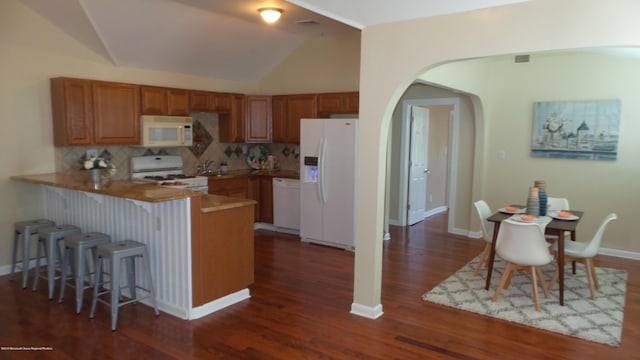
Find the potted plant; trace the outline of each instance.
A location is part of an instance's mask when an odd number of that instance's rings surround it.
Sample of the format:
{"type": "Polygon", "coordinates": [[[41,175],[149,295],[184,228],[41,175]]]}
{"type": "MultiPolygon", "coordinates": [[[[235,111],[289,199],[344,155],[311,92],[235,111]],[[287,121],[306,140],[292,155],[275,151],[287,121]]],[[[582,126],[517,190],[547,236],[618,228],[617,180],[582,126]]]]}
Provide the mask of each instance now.
{"type": "Polygon", "coordinates": [[[226,161],[222,161],[220,164],[220,169],[223,173],[227,173],[228,171],[228,163],[226,161]]]}

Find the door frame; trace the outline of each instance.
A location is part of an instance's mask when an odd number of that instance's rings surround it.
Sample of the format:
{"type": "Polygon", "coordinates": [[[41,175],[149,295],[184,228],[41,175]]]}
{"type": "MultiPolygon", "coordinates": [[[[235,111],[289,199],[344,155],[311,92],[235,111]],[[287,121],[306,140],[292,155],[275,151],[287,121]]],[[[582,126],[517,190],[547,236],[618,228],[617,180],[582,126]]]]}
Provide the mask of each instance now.
{"type": "Polygon", "coordinates": [[[400,171],[399,188],[399,196],[398,200],[400,212],[399,213],[399,221],[402,226],[406,226],[408,221],[407,210],[408,198],[409,161],[410,143],[410,106],[417,106],[446,105],[452,105],[453,107],[449,124],[449,147],[447,196],[449,205],[448,222],[448,232],[455,233],[454,227],[456,196],[458,152],[458,136],[460,105],[460,99],[456,97],[450,97],[446,98],[418,99],[403,100],[402,109],[402,117],[403,121],[402,126],[400,168],[404,171],[400,171]]]}

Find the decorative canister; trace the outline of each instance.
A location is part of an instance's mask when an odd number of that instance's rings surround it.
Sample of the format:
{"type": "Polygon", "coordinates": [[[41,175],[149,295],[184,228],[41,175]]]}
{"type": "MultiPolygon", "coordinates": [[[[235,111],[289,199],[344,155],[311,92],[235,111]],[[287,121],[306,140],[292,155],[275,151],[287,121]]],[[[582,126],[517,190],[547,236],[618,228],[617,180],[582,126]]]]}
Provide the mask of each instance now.
{"type": "Polygon", "coordinates": [[[538,194],[540,190],[536,187],[530,187],[529,190],[527,201],[526,214],[537,216],[539,215],[539,211],[540,203],[538,194]]]}
{"type": "Polygon", "coordinates": [[[534,182],[534,186],[538,188],[539,208],[539,216],[546,216],[547,210],[547,205],[548,199],[546,191],[546,182],[543,180],[535,180],[534,182]]]}

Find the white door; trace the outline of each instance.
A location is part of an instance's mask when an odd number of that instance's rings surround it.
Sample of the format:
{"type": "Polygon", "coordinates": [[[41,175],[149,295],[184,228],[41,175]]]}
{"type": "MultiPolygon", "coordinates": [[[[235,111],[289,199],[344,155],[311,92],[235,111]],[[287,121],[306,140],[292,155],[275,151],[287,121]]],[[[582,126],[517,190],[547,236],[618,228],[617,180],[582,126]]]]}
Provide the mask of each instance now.
{"type": "Polygon", "coordinates": [[[408,219],[408,224],[412,225],[424,219],[426,204],[427,174],[427,142],[428,134],[429,112],[427,108],[411,106],[411,127],[410,150],[409,180],[408,219]]]}

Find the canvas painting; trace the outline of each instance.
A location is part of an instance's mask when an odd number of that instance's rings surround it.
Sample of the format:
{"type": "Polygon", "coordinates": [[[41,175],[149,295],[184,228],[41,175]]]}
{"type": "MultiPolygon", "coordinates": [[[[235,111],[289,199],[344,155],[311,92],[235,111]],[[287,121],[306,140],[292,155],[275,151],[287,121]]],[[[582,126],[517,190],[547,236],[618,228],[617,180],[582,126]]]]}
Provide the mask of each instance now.
{"type": "Polygon", "coordinates": [[[532,157],[602,160],[616,160],[618,144],[621,104],[620,100],[600,100],[596,101],[542,102],[534,102],[534,113],[532,147],[532,157]]]}

